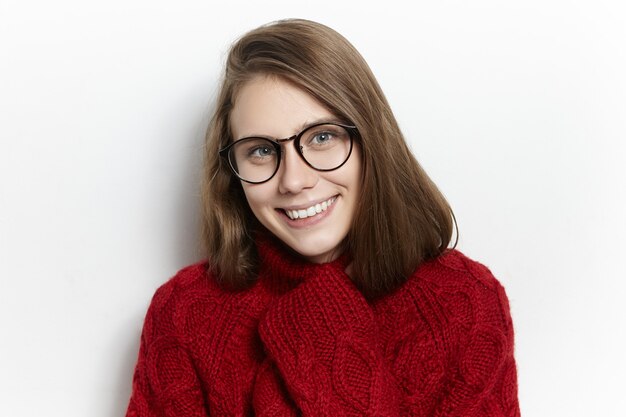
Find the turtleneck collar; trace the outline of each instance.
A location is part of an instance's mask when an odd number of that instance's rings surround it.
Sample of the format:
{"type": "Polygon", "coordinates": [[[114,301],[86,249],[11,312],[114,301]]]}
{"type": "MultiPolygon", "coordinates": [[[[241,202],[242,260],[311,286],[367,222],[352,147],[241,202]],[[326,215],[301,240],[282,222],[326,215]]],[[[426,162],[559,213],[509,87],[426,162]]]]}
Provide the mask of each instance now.
{"type": "Polygon", "coordinates": [[[276,279],[288,281],[294,281],[298,282],[316,276],[325,271],[343,272],[348,264],[348,257],[345,253],[332,262],[318,264],[310,262],[294,251],[277,238],[267,231],[260,231],[256,233],[255,240],[256,245],[260,259],[260,266],[259,273],[263,276],[270,276],[276,279]]]}

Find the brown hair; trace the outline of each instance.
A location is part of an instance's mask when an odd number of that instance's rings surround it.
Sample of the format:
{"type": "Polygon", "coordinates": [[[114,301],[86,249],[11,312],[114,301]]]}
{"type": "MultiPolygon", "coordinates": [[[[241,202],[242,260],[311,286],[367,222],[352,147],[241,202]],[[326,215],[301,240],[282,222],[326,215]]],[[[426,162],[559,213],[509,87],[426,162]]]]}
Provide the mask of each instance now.
{"type": "Polygon", "coordinates": [[[240,288],[255,277],[258,261],[253,238],[254,230],[261,227],[249,208],[241,185],[218,154],[218,150],[232,141],[229,118],[238,90],[254,76],[263,75],[282,78],[309,93],[339,118],[357,126],[359,133],[358,141],[363,159],[363,177],[362,192],[352,226],[344,244],[353,261],[353,281],[366,296],[371,297],[383,294],[403,283],[419,264],[442,253],[451,241],[454,216],[446,200],[415,159],[407,145],[383,93],[368,65],[355,48],[339,33],[321,24],[305,20],[291,19],[274,22],[248,32],[233,45],[227,58],[224,75],[215,110],[207,132],[203,190],[203,237],[211,266],[221,282],[229,287],[240,288]]]}

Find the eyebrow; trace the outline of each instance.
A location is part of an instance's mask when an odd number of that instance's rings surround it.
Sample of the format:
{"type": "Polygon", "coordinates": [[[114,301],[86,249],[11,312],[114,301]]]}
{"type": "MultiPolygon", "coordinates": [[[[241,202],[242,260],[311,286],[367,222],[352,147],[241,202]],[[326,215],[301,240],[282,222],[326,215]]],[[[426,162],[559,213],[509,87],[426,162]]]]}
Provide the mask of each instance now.
{"type": "MultiPolygon", "coordinates": [[[[315,125],[327,123],[338,123],[342,124],[346,123],[335,117],[323,117],[325,118],[320,118],[313,121],[305,122],[301,125],[298,131],[291,135],[286,138],[288,138],[298,134],[310,127],[315,125]]],[[[250,135],[246,135],[232,141],[234,142],[248,138],[255,138],[255,137],[268,139],[272,140],[283,139],[285,138],[278,138],[274,136],[261,134],[252,134],[250,135]]]]}

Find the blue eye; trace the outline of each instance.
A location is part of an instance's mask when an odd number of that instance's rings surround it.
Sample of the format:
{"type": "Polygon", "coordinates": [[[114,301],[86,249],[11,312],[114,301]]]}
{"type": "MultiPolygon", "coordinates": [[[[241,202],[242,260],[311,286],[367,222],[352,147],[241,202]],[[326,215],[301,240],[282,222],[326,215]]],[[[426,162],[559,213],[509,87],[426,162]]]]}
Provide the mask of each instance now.
{"type": "Polygon", "coordinates": [[[333,137],[331,133],[327,132],[322,132],[315,135],[311,138],[311,142],[314,144],[323,144],[332,140],[333,137]]]}
{"type": "Polygon", "coordinates": [[[329,150],[335,146],[342,142],[349,141],[349,136],[345,129],[340,126],[331,124],[325,124],[321,125],[316,125],[306,130],[302,135],[302,139],[301,144],[303,144],[305,148],[315,149],[316,151],[329,150]]]}
{"type": "Polygon", "coordinates": [[[259,157],[261,158],[271,156],[275,153],[275,149],[274,148],[270,146],[263,145],[261,146],[254,147],[250,149],[249,148],[248,155],[251,157],[259,157]]]}

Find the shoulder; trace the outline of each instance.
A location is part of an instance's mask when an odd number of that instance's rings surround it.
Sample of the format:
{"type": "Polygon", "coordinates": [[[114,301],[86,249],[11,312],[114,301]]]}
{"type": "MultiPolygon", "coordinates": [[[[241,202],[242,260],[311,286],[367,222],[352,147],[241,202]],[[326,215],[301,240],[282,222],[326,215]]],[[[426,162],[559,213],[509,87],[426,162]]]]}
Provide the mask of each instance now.
{"type": "Polygon", "coordinates": [[[442,285],[448,285],[467,284],[479,286],[485,289],[494,290],[500,285],[499,281],[494,277],[489,268],[477,261],[471,259],[458,250],[449,250],[436,258],[423,263],[415,272],[414,276],[430,281],[435,281],[442,285]]]}
{"type": "Polygon", "coordinates": [[[199,262],[182,269],[157,289],[152,299],[145,318],[144,327],[144,332],[148,338],[152,338],[165,335],[175,336],[178,340],[186,340],[190,338],[200,330],[228,320],[241,307],[242,303],[254,304],[252,299],[264,297],[258,293],[255,286],[245,290],[237,291],[230,291],[220,286],[215,276],[211,272],[207,262],[199,262]]]}
{"type": "Polygon", "coordinates": [[[208,271],[206,263],[200,262],[186,267],[180,270],[157,289],[152,299],[148,312],[157,315],[161,312],[169,310],[175,307],[189,298],[194,298],[199,294],[210,293],[217,290],[214,279],[208,271]]]}
{"type": "MultiPolygon", "coordinates": [[[[395,328],[386,349],[392,357],[397,352],[425,352],[419,357],[420,364],[427,364],[428,375],[438,375],[441,381],[446,381],[446,375],[453,375],[451,389],[463,394],[450,396],[466,404],[479,402],[492,392],[516,392],[514,352],[514,336],[508,300],[503,287],[486,266],[469,258],[457,250],[452,250],[422,264],[393,296],[395,322],[388,321],[389,325],[395,328]]],[[[412,360],[415,355],[402,356],[402,363],[412,360]]],[[[413,374],[406,374],[405,379],[412,382],[413,374]]]]}
{"type": "Polygon", "coordinates": [[[153,339],[166,334],[173,335],[179,334],[180,319],[189,308],[194,299],[202,298],[214,292],[214,281],[208,272],[206,263],[200,262],[186,267],[180,270],[157,289],[152,298],[144,322],[144,338],[153,339]]]}
{"type": "Polygon", "coordinates": [[[512,333],[512,323],[508,298],[504,288],[488,267],[466,256],[458,250],[450,250],[434,259],[430,260],[420,265],[402,288],[417,299],[431,298],[433,304],[440,307],[450,325],[457,326],[461,330],[496,328],[505,333],[512,333]]]}
{"type": "Polygon", "coordinates": [[[513,330],[507,297],[503,287],[486,266],[469,258],[457,250],[451,250],[420,265],[401,287],[376,302],[374,307],[385,339],[385,353],[403,363],[419,358],[420,366],[411,369],[411,374],[405,376],[409,381],[415,378],[415,370],[425,366],[430,376],[438,373],[443,379],[446,367],[455,366],[466,380],[478,384],[488,379],[490,373],[499,368],[513,353],[513,330]]]}
{"type": "Polygon", "coordinates": [[[194,334],[195,330],[208,324],[208,320],[214,321],[221,320],[221,315],[215,313],[231,300],[242,296],[242,294],[231,292],[221,287],[213,273],[211,273],[208,263],[203,261],[183,268],[158,288],[152,297],[144,323],[144,332],[149,339],[166,335],[170,335],[182,340],[194,334]]]}

